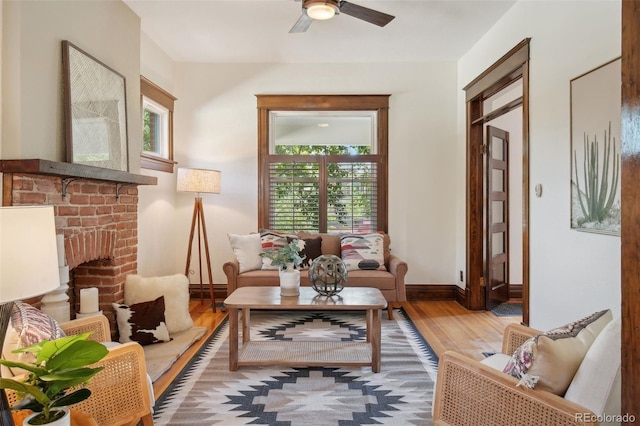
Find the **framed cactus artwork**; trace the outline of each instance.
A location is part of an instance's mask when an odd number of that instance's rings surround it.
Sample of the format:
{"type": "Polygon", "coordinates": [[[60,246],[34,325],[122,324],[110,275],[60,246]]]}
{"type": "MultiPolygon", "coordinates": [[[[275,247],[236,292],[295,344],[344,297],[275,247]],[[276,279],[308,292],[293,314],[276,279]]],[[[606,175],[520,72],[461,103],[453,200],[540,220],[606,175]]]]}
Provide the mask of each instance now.
{"type": "Polygon", "coordinates": [[[621,131],[621,59],[617,58],[570,80],[571,117],[571,228],[580,231],[591,232],[619,236],[621,227],[620,153],[621,149],[620,135],[621,131]]]}

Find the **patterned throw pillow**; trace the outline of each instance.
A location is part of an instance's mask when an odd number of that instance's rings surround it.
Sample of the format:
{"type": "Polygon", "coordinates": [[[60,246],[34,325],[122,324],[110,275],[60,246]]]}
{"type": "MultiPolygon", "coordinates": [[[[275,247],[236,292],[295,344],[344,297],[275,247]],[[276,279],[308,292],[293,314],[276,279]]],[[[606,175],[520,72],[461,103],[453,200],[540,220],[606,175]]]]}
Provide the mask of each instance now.
{"type": "Polygon", "coordinates": [[[21,301],[16,301],[12,309],[11,318],[11,322],[20,339],[20,347],[27,347],[44,340],[54,340],[61,337],[65,337],[65,333],[60,327],[57,321],[45,313],[21,301]]]}
{"type": "Polygon", "coordinates": [[[582,319],[533,337],[524,342],[513,354],[511,359],[502,371],[520,379],[519,385],[531,388],[537,387],[561,396],[565,393],[590,346],[600,332],[612,318],[611,310],[603,310],[590,315],[582,319]]]}
{"type": "Polygon", "coordinates": [[[122,304],[112,303],[117,319],[120,343],[137,342],[142,346],[157,343],[171,341],[165,320],[165,303],[164,296],[161,296],[152,301],[133,304],[128,306],[122,304]]]}
{"type": "Polygon", "coordinates": [[[384,268],[384,259],[383,238],[383,234],[373,233],[375,234],[353,235],[345,235],[341,237],[341,245],[342,259],[347,267],[347,270],[356,270],[361,269],[358,265],[364,260],[368,260],[362,264],[369,268],[373,261],[377,262],[380,266],[380,268],[384,268]]]}
{"type": "MultiPolygon", "coordinates": [[[[275,250],[285,247],[289,241],[298,237],[292,234],[286,234],[271,230],[260,230],[260,237],[262,251],[275,250]]],[[[266,257],[262,257],[262,270],[278,270],[278,266],[272,266],[272,260],[266,257]]]]}

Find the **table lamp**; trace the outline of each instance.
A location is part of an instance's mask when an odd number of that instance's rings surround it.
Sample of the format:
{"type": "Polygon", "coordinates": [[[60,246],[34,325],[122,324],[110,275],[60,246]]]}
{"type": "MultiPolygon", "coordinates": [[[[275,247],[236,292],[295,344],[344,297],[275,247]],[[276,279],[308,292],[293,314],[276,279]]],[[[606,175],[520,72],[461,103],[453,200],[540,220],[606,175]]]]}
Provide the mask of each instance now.
{"type": "MultiPolygon", "coordinates": [[[[23,206],[19,207],[0,207],[0,345],[4,343],[7,327],[10,319],[14,301],[35,297],[56,289],[59,285],[58,262],[54,213],[52,206],[23,206]]],[[[0,393],[0,421],[3,426],[13,424],[4,389],[0,393]]]]}
{"type": "Polygon", "coordinates": [[[203,286],[202,265],[201,242],[201,232],[204,239],[205,253],[205,259],[208,270],[209,288],[213,312],[216,312],[210,256],[202,200],[200,193],[209,193],[220,194],[220,187],[221,175],[220,171],[215,170],[192,168],[178,168],[177,175],[177,191],[182,192],[195,192],[197,193],[194,203],[194,209],[192,218],[185,271],[185,275],[189,278],[189,269],[191,261],[192,249],[195,229],[197,228],[198,260],[199,268],[200,288],[201,304],[203,304],[203,286]]]}

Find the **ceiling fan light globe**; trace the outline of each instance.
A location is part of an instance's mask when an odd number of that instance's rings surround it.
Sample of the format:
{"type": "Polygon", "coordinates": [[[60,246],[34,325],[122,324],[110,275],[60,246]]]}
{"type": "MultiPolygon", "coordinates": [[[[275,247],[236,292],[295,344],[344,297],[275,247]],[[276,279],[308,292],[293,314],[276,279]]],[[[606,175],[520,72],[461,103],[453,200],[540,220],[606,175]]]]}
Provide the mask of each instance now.
{"type": "Polygon", "coordinates": [[[305,7],[306,5],[306,12],[307,16],[315,20],[327,20],[332,18],[340,10],[335,2],[327,1],[307,1],[305,7]]]}

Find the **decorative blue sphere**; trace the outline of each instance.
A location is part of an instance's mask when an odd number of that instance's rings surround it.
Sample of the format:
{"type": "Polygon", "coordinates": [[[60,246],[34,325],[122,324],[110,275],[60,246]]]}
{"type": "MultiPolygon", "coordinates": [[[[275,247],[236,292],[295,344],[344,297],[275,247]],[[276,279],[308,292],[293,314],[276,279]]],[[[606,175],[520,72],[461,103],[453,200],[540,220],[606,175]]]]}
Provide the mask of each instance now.
{"type": "Polygon", "coordinates": [[[309,278],[312,288],[321,295],[326,296],[331,296],[340,292],[346,284],[348,276],[347,269],[345,264],[340,257],[333,255],[322,255],[313,260],[309,270],[309,278]]]}

